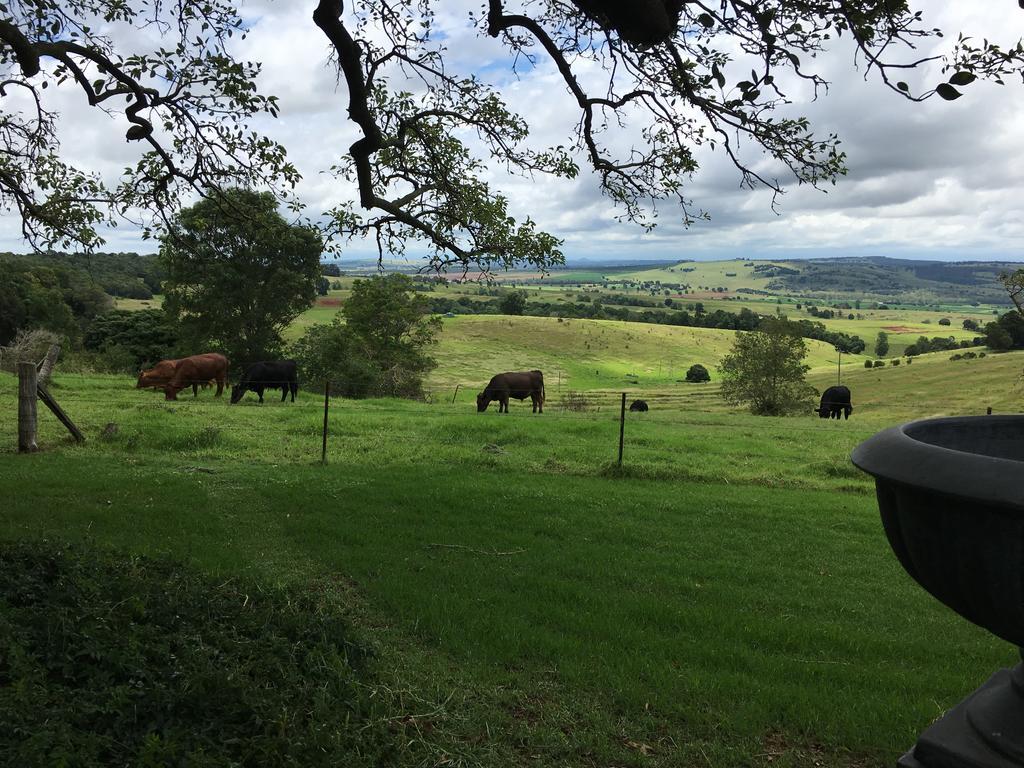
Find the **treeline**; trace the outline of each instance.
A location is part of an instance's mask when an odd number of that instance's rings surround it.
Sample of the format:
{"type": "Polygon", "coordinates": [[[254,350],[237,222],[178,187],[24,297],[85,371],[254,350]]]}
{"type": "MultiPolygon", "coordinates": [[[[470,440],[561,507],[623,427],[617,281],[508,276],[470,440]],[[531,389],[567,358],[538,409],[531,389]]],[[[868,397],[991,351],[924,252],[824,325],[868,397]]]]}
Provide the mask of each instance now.
{"type": "Polygon", "coordinates": [[[40,254],[22,255],[0,252],[0,263],[7,262],[19,263],[30,266],[62,269],[81,273],[92,279],[103,291],[111,296],[123,298],[150,299],[159,291],[164,275],[155,255],[140,255],[133,252],[77,254],[58,252],[49,252],[40,254]]]}
{"type": "Polygon", "coordinates": [[[0,263],[0,346],[9,344],[20,329],[45,329],[77,342],[91,319],[113,307],[113,300],[94,279],[80,270],[56,264],[43,266],[26,259],[1,258],[0,263]]]}
{"type": "MultiPolygon", "coordinates": [[[[651,310],[635,311],[626,306],[610,306],[596,300],[581,302],[532,302],[525,305],[521,314],[532,316],[589,319],[608,319],[633,322],[742,331],[758,330],[763,318],[746,307],[735,313],[718,309],[709,313],[703,311],[703,305],[697,301],[693,311],[667,309],[655,312],[651,310]]],[[[455,299],[444,297],[428,297],[430,311],[440,314],[450,313],[463,314],[506,314],[507,304],[501,299],[475,301],[466,297],[455,299]]],[[[802,319],[792,321],[799,329],[801,336],[829,343],[847,353],[858,354],[866,348],[865,342],[857,336],[829,330],[822,323],[802,319]]]]}

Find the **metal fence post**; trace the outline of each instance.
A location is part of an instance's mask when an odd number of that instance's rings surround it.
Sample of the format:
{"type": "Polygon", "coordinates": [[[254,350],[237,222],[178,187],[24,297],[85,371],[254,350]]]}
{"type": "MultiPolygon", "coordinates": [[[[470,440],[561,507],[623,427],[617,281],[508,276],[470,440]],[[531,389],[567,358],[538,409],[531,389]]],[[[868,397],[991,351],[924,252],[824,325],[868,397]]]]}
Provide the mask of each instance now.
{"type": "Polygon", "coordinates": [[[34,452],[38,450],[37,439],[37,372],[35,364],[28,362],[18,362],[17,369],[19,383],[18,400],[18,452],[34,452]]]}
{"type": "Polygon", "coordinates": [[[619,446],[618,453],[618,465],[621,466],[623,459],[624,431],[624,424],[626,408],[626,393],[623,391],[621,398],[620,421],[619,446]]]}
{"type": "Polygon", "coordinates": [[[324,411],[322,437],[322,452],[321,463],[326,465],[327,451],[328,421],[330,394],[330,382],[325,380],[324,387],[324,411]]]}

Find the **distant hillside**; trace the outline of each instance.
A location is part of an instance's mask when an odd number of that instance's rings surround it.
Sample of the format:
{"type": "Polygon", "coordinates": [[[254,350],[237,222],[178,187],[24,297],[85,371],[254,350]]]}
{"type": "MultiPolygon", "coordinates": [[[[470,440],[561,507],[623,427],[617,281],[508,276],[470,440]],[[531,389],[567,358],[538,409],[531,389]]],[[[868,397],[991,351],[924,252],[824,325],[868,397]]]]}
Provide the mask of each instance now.
{"type": "Polygon", "coordinates": [[[1018,268],[1020,264],[1001,262],[942,262],[870,257],[866,258],[821,259],[787,262],[786,266],[797,272],[776,273],[765,288],[770,291],[795,293],[804,295],[853,293],[862,298],[876,298],[916,304],[939,303],[967,303],[1010,304],[997,278],[1000,273],[1018,268]]]}

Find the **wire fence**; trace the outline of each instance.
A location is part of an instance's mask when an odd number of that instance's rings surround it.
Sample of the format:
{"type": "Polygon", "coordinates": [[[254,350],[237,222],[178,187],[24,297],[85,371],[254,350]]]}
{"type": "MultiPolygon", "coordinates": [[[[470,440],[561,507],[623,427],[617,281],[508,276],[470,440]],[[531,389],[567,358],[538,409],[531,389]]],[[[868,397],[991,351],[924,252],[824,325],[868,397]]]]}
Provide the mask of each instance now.
{"type": "MultiPolygon", "coordinates": [[[[130,449],[142,447],[168,451],[213,451],[226,447],[255,455],[278,447],[283,455],[328,463],[333,449],[340,457],[382,448],[422,455],[424,445],[441,445],[442,451],[463,450],[473,441],[488,440],[474,449],[504,455],[503,443],[527,456],[547,455],[550,460],[585,461],[603,466],[634,460],[680,461],[673,442],[709,439],[704,429],[760,432],[728,416],[715,385],[701,384],[681,390],[556,390],[543,401],[543,413],[534,413],[531,396],[510,399],[510,413],[498,416],[495,402],[482,414],[477,412],[476,394],[480,384],[435,386],[422,389],[416,402],[394,399],[354,399],[331,394],[345,389],[352,382],[331,380],[312,388],[302,384],[292,402],[292,380],[262,381],[235,404],[230,403],[231,388],[225,384],[221,398],[214,397],[215,383],[196,380],[198,395],[192,396],[190,380],[174,402],[158,387],[137,388],[128,380],[113,393],[109,383],[83,374],[60,374],[51,392],[92,439],[103,439],[130,449]],[[538,426],[552,422],[566,426],[554,429],[538,426]],[[224,407],[232,408],[237,415],[225,417],[224,407]],[[257,393],[262,386],[264,402],[258,404],[257,393]]],[[[774,421],[770,431],[805,438],[808,433],[836,432],[835,426],[810,417],[787,424],[774,421]]],[[[13,417],[14,409],[4,406],[3,412],[13,417]]]]}

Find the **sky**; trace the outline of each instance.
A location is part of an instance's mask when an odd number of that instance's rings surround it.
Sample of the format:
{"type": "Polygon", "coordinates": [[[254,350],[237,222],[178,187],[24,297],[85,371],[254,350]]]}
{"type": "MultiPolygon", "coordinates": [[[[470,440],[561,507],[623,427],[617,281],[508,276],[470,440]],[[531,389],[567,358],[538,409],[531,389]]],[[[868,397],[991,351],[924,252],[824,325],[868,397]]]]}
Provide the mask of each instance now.
{"type": "MultiPolygon", "coordinates": [[[[541,228],[564,240],[563,251],[569,261],[876,256],[953,260],[985,259],[1024,260],[1024,130],[1024,84],[974,83],[959,100],[912,103],[885,89],[874,75],[853,68],[852,51],[840,45],[818,59],[817,66],[832,86],[815,101],[795,87],[789,113],[809,116],[817,134],[839,133],[850,173],[826,192],[790,184],[773,212],[768,191],[740,189],[738,172],[718,153],[699,153],[701,167],[687,184],[686,195],[711,218],[685,227],[672,207],[663,207],[653,233],[615,219],[616,209],[601,195],[592,173],[584,172],[575,180],[513,178],[494,170],[487,179],[508,197],[513,216],[533,218],[541,228]]],[[[346,118],[347,95],[328,61],[328,44],[310,18],[315,2],[244,0],[237,7],[252,29],[235,54],[262,62],[261,90],[280,96],[281,118],[261,125],[285,146],[304,178],[297,192],[313,215],[355,195],[351,186],[322,172],[338,161],[358,134],[346,118]]],[[[475,73],[497,85],[509,105],[527,119],[538,145],[570,144],[576,109],[553,67],[545,62],[514,77],[502,47],[469,25],[467,13],[480,5],[472,0],[441,0],[437,20],[449,47],[449,64],[465,74],[475,73]]],[[[66,156],[114,181],[122,168],[134,162],[139,147],[124,141],[124,117],[97,115],[72,88],[58,94],[63,116],[61,138],[66,156]]],[[[928,22],[945,30],[946,38],[926,40],[914,57],[949,49],[958,32],[1011,44],[1024,36],[1024,12],[1011,0],[984,3],[932,2],[918,5],[928,22]]],[[[156,248],[128,224],[107,232],[105,250],[151,252],[156,248]]],[[[0,250],[27,251],[17,220],[8,213],[0,219],[0,250]]],[[[358,242],[344,245],[342,259],[376,257],[373,244],[358,242]]],[[[940,82],[937,71],[924,69],[905,78],[915,86],[940,82]]]]}

